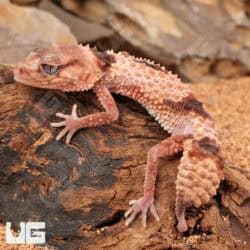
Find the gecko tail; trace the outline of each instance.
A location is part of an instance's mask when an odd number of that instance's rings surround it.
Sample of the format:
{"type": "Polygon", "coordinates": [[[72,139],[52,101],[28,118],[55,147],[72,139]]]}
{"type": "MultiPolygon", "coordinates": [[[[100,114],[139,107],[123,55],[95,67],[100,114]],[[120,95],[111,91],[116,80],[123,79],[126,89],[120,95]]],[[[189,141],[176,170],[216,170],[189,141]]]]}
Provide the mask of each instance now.
{"type": "Polygon", "coordinates": [[[176,202],[176,214],[178,222],[177,226],[177,230],[182,233],[188,230],[188,227],[185,219],[185,215],[186,207],[187,207],[184,203],[182,199],[178,199],[176,202]]]}
{"type": "Polygon", "coordinates": [[[209,140],[209,138],[198,140],[192,139],[185,141],[184,146],[183,156],[180,163],[178,167],[178,172],[176,184],[176,215],[178,222],[177,228],[179,232],[184,232],[188,230],[188,226],[185,219],[185,213],[187,208],[192,206],[199,207],[204,204],[208,203],[211,198],[216,195],[216,191],[219,186],[220,182],[224,177],[223,172],[223,167],[224,163],[221,157],[218,155],[219,149],[213,140],[209,140]]]}

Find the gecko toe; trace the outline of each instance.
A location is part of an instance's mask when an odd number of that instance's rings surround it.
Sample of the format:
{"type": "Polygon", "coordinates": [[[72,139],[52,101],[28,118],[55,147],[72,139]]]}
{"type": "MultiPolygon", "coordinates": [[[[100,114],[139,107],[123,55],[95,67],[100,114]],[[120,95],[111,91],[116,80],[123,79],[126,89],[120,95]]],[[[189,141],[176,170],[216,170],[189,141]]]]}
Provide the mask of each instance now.
{"type": "Polygon", "coordinates": [[[160,219],[160,218],[155,208],[154,204],[151,204],[150,207],[150,211],[152,215],[153,215],[157,222],[158,221],[159,223],[160,219]]]}
{"type": "Polygon", "coordinates": [[[141,216],[142,220],[142,224],[145,229],[147,225],[147,210],[149,209],[143,209],[142,212],[141,216]]]}
{"type": "Polygon", "coordinates": [[[72,130],[70,131],[69,131],[66,137],[66,143],[69,144],[73,136],[77,130],[72,130]]]}
{"type": "Polygon", "coordinates": [[[61,130],[59,134],[57,135],[56,140],[60,140],[68,131],[68,129],[66,126],[65,128],[61,130]]]}
{"type": "Polygon", "coordinates": [[[60,127],[65,126],[66,122],[65,124],[65,121],[61,122],[50,123],[50,125],[53,127],[60,127]]]}
{"type": "Polygon", "coordinates": [[[129,203],[129,205],[133,205],[137,200],[130,200],[129,203]]]}
{"type": "Polygon", "coordinates": [[[72,111],[71,116],[75,119],[79,118],[78,117],[77,114],[77,104],[74,104],[72,108],[72,111]]]}
{"type": "Polygon", "coordinates": [[[133,207],[131,207],[125,212],[124,217],[127,218],[133,211],[133,207]]]}
{"type": "Polygon", "coordinates": [[[126,219],[125,224],[126,225],[128,226],[136,217],[140,212],[141,214],[142,224],[146,229],[147,221],[147,213],[149,208],[150,210],[150,211],[156,220],[159,221],[159,217],[153,204],[153,199],[149,199],[145,197],[143,197],[137,200],[132,200],[128,203],[133,206],[131,206],[124,215],[126,219]]]}
{"type": "Polygon", "coordinates": [[[68,115],[61,113],[57,113],[55,114],[56,116],[57,117],[61,118],[66,119],[70,117],[70,115],[68,115]]]}
{"type": "Polygon", "coordinates": [[[56,113],[56,116],[66,120],[59,122],[51,123],[49,124],[53,127],[61,127],[65,126],[65,128],[57,135],[56,140],[59,140],[67,134],[66,139],[66,143],[69,144],[73,136],[78,129],[79,122],[78,122],[79,120],[77,116],[77,106],[75,103],[72,108],[72,112],[71,115],[66,115],[62,113],[56,113]]]}

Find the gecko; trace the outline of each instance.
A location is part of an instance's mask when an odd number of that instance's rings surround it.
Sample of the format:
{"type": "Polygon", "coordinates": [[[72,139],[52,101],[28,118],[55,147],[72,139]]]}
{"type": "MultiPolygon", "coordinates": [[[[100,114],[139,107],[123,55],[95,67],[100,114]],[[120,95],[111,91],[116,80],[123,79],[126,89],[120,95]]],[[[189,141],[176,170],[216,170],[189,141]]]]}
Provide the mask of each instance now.
{"type": "Polygon", "coordinates": [[[223,172],[224,162],[220,154],[220,145],[212,117],[204,109],[202,104],[194,95],[187,84],[183,83],[176,75],[150,60],[136,57],[131,55],[126,52],[100,51],[87,45],[60,45],[51,47],[35,49],[21,62],[14,67],[14,76],[16,81],[34,87],[64,91],[69,92],[93,90],[105,111],[81,117],[77,116],[77,104],[73,105],[71,114],[56,113],[56,116],[64,120],[58,122],[50,123],[52,127],[63,127],[57,136],[56,141],[66,136],[66,143],[69,144],[74,134],[79,130],[83,128],[109,124],[118,119],[119,113],[116,103],[111,93],[120,94],[135,100],[142,105],[171,136],[165,139],[148,150],[147,154],[146,173],[144,181],[143,194],[141,198],[129,202],[130,207],[125,213],[125,224],[129,225],[140,213],[145,228],[148,212],[159,222],[159,216],[155,207],[155,186],[157,171],[157,160],[161,158],[182,153],[178,169],[176,181],[176,190],[175,213],[177,220],[177,230],[182,233],[188,230],[187,222],[185,217],[187,208],[194,206],[198,207],[209,202],[216,193],[220,183],[224,176],[223,172]]]}

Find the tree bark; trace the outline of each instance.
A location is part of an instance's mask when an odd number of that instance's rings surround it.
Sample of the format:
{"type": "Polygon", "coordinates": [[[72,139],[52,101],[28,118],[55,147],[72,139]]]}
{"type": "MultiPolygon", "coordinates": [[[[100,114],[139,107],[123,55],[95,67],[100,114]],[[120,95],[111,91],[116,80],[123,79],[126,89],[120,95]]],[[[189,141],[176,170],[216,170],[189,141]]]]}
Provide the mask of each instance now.
{"type": "Polygon", "coordinates": [[[142,194],[147,150],[169,136],[140,105],[127,98],[118,96],[115,97],[120,113],[120,119],[110,125],[100,127],[83,129],[75,135],[70,145],[66,145],[64,141],[55,141],[55,136],[61,130],[50,127],[49,123],[57,121],[56,112],[70,113],[73,102],[78,104],[78,114],[84,115],[100,111],[100,106],[92,93],[72,93],[64,94],[60,92],[43,90],[24,86],[18,83],[2,84],[0,86],[0,184],[0,204],[1,222],[11,221],[16,231],[20,221],[45,221],[47,245],[64,249],[126,249],[171,249],[249,249],[250,174],[248,170],[227,164],[225,168],[226,180],[222,182],[218,193],[209,204],[199,209],[190,208],[187,214],[190,230],[183,235],[176,232],[176,221],[174,212],[175,194],[175,183],[179,156],[159,161],[156,191],[156,207],[161,219],[159,224],[149,215],[147,229],[142,228],[140,217],[129,227],[125,227],[123,215],[128,208],[128,200],[139,198],[142,194]]]}

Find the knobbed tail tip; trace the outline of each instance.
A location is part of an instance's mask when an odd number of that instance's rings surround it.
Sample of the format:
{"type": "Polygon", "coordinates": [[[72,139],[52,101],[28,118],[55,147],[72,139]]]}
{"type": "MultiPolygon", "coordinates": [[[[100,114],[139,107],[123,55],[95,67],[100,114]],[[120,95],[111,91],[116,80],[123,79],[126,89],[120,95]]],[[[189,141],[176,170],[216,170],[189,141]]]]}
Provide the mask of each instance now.
{"type": "MultiPolygon", "coordinates": [[[[182,233],[188,230],[188,227],[185,218],[185,213],[187,205],[187,204],[188,203],[184,202],[183,197],[179,197],[176,201],[176,217],[178,222],[177,227],[178,232],[182,233]]],[[[178,195],[180,196],[180,194],[178,195]]]]}
{"type": "Polygon", "coordinates": [[[179,220],[178,223],[177,228],[180,233],[182,233],[188,230],[188,228],[185,220],[179,220]]]}

